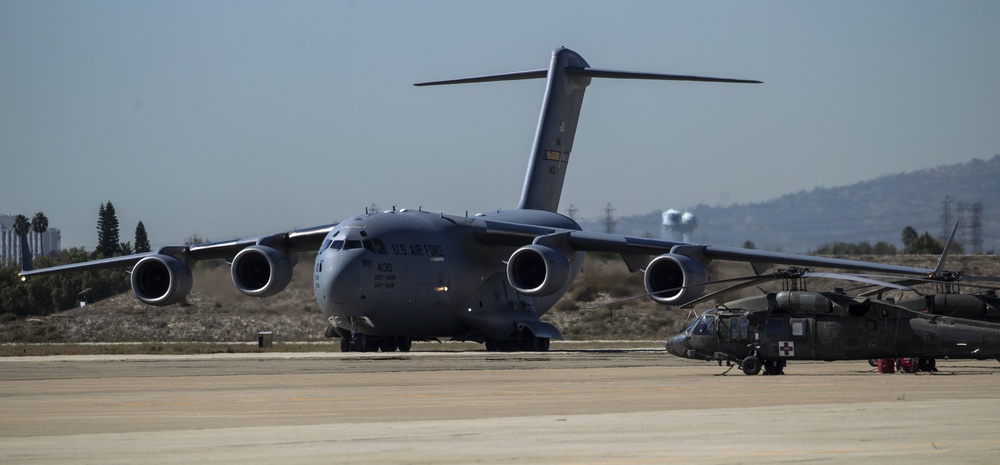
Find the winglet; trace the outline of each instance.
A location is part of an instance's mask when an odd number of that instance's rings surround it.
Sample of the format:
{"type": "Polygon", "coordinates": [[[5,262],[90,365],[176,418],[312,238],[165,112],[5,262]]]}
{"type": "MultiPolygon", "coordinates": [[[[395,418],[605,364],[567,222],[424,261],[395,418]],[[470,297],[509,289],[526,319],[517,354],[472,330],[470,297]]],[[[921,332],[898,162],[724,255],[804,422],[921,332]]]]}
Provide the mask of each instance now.
{"type": "Polygon", "coordinates": [[[960,223],[957,221],[947,242],[944,247],[943,251],[935,268],[931,274],[936,275],[944,271],[944,265],[955,236],[960,223]]]}

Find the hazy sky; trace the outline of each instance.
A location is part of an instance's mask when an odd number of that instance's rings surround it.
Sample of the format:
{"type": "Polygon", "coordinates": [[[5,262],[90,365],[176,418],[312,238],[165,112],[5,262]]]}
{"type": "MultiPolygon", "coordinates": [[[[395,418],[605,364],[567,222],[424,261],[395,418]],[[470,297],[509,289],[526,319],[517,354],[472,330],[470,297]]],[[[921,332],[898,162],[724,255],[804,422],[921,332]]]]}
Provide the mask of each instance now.
{"type": "Polygon", "coordinates": [[[0,214],[46,212],[52,226],[63,230],[63,246],[96,247],[97,212],[102,201],[115,203],[123,240],[132,240],[136,222],[143,221],[154,246],[180,242],[194,233],[217,241],[339,221],[374,204],[463,214],[516,206],[545,84],[540,80],[419,88],[414,82],[548,67],[552,49],[563,45],[581,54],[594,67],[763,80],[762,85],[597,80],[588,88],[560,210],[574,204],[581,218],[597,218],[609,202],[620,216],[706,203],[759,202],[794,191],[849,184],[887,174],[992,157],[1000,152],[1000,1],[763,2],[340,1],[0,1],[0,214]]]}

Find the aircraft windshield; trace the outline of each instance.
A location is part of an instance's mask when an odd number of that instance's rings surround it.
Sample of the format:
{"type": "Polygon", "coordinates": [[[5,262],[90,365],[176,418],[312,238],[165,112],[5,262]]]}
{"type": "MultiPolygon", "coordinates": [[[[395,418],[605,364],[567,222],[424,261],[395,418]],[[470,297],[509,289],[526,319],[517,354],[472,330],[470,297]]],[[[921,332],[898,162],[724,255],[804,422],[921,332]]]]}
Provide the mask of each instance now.
{"type": "Polygon", "coordinates": [[[698,321],[692,333],[696,335],[710,335],[715,333],[716,329],[716,316],[712,314],[704,314],[698,321]]]}

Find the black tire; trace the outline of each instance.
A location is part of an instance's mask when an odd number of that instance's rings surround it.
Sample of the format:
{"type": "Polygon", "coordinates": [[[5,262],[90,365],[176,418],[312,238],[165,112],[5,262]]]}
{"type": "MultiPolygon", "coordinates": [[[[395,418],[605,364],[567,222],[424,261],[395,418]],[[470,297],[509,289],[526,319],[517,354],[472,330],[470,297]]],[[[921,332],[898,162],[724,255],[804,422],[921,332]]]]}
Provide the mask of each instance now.
{"type": "Polygon", "coordinates": [[[400,352],[409,352],[411,349],[412,342],[410,338],[404,336],[396,337],[397,341],[397,347],[400,352]]]}
{"type": "Polygon", "coordinates": [[[766,375],[782,375],[785,364],[784,360],[764,360],[763,363],[763,368],[766,375]]]}
{"type": "Polygon", "coordinates": [[[924,372],[936,372],[936,359],[932,357],[922,357],[918,359],[918,363],[919,371],[924,372]]]}
{"type": "Polygon", "coordinates": [[[398,341],[396,337],[382,337],[380,343],[380,348],[382,352],[395,352],[398,348],[398,341]]]}
{"type": "Polygon", "coordinates": [[[877,367],[878,365],[878,359],[868,359],[868,362],[871,367],[877,367]]]}
{"type": "Polygon", "coordinates": [[[744,358],[740,365],[743,372],[747,375],[757,375],[761,371],[762,365],[760,359],[755,356],[749,356],[744,358]]]}
{"type": "Polygon", "coordinates": [[[351,342],[350,337],[346,336],[342,336],[340,342],[340,346],[341,352],[351,352],[353,349],[351,342]]]}

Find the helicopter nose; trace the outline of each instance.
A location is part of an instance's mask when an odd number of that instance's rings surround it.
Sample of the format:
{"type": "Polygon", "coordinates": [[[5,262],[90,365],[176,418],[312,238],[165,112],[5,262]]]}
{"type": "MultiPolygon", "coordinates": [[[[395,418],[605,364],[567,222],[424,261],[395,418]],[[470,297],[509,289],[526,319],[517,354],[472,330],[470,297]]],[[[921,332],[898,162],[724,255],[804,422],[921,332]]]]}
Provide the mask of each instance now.
{"type": "Polygon", "coordinates": [[[679,334],[666,341],[665,346],[666,350],[671,354],[683,357],[686,356],[687,348],[687,340],[684,334],[679,334]]]}

